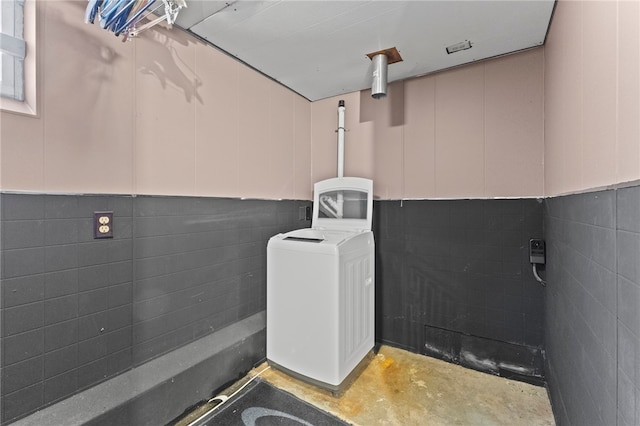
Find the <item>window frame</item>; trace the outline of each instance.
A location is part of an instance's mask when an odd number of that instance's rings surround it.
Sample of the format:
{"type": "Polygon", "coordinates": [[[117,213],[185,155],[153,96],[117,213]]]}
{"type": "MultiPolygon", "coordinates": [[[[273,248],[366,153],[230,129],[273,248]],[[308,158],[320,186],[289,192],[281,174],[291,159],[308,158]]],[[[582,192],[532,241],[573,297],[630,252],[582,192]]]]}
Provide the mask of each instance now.
{"type": "MultiPolygon", "coordinates": [[[[34,116],[38,116],[37,101],[37,71],[36,67],[37,59],[37,0],[23,0],[23,16],[24,20],[23,29],[23,37],[25,44],[25,56],[23,62],[23,71],[24,75],[23,80],[24,100],[18,100],[0,96],[0,110],[10,112],[34,116]]],[[[16,2],[16,0],[0,0],[1,2],[12,1],[16,2]]]]}
{"type": "Polygon", "coordinates": [[[0,65],[2,72],[0,79],[0,96],[19,101],[24,101],[24,61],[26,49],[26,44],[23,37],[24,17],[24,0],[0,0],[0,65]]]}

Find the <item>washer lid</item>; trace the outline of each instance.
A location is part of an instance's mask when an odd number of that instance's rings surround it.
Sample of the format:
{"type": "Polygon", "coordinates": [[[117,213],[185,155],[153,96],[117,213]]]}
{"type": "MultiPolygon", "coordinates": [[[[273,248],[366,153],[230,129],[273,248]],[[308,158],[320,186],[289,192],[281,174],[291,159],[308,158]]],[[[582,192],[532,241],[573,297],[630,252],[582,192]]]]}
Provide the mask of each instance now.
{"type": "Polygon", "coordinates": [[[358,177],[339,177],[325,180],[315,183],[314,188],[314,198],[312,228],[317,229],[330,229],[371,231],[373,207],[373,185],[372,180],[358,177]]]}
{"type": "Polygon", "coordinates": [[[339,245],[344,241],[351,238],[355,235],[359,235],[362,233],[358,231],[350,231],[331,229],[304,228],[302,229],[294,230],[283,234],[279,234],[278,237],[284,241],[288,242],[299,243],[312,246],[319,245],[339,245]]]}

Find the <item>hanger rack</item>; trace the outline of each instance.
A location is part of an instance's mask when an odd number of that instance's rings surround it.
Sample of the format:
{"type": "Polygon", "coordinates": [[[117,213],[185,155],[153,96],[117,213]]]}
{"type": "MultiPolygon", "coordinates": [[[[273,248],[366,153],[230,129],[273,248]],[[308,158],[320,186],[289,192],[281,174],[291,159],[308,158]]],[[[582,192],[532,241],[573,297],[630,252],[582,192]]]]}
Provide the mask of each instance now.
{"type": "Polygon", "coordinates": [[[180,10],[187,7],[186,0],[88,0],[85,15],[85,23],[93,24],[97,21],[102,28],[112,32],[117,36],[123,35],[123,42],[139,36],[143,32],[164,21],[168,23],[170,27],[174,24],[180,10]],[[164,5],[164,15],[156,14],[164,5]]]}

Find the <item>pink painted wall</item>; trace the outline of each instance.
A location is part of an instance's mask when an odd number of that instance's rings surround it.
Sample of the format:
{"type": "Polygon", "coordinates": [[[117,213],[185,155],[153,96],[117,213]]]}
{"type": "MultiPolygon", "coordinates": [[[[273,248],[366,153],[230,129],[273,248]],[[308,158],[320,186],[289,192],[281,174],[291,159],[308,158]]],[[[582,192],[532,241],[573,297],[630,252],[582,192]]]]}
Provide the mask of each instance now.
{"type": "Polygon", "coordinates": [[[39,115],[35,117],[0,112],[0,189],[49,192],[190,195],[264,198],[311,199],[313,182],[336,175],[337,99],[346,100],[346,175],[373,177],[378,199],[414,198],[518,197],[543,195],[543,49],[537,49],[432,75],[391,84],[387,99],[374,101],[366,90],[312,103],[177,29],[158,28],[131,42],[124,43],[110,33],[82,21],[86,0],[38,2],[40,16],[39,115]]]}
{"type": "Polygon", "coordinates": [[[310,199],[312,187],[309,171],[311,163],[311,105],[307,100],[179,30],[151,29],[139,39],[125,43],[111,33],[83,22],[86,0],[38,2],[40,17],[40,98],[39,115],[35,117],[2,112],[0,116],[0,183],[2,190],[49,192],[192,195],[303,199],[310,199]]]}
{"type": "Polygon", "coordinates": [[[580,191],[640,179],[640,4],[637,0],[603,1],[562,1],[558,1],[545,48],[545,194],[549,196],[580,191]]]}
{"type": "Polygon", "coordinates": [[[339,98],[346,102],[346,128],[345,174],[373,178],[375,195],[381,199],[424,198],[461,198],[526,197],[543,195],[543,83],[543,49],[536,49],[424,77],[391,84],[386,99],[373,101],[367,91],[318,101],[312,104],[312,181],[335,176],[337,105],[339,98]]]}

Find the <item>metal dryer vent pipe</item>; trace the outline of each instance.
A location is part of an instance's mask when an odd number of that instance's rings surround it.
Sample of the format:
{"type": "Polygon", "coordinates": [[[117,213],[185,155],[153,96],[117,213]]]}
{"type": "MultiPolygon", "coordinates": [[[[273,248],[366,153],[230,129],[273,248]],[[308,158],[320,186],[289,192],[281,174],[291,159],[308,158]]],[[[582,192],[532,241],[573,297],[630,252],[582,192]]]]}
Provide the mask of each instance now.
{"type": "Polygon", "coordinates": [[[371,96],[375,99],[379,99],[385,97],[387,93],[387,78],[388,58],[386,54],[382,53],[372,57],[373,68],[372,77],[371,96]]]}

